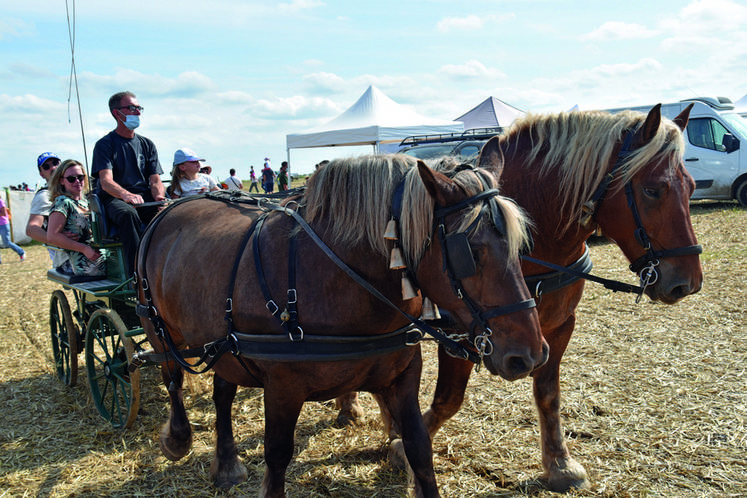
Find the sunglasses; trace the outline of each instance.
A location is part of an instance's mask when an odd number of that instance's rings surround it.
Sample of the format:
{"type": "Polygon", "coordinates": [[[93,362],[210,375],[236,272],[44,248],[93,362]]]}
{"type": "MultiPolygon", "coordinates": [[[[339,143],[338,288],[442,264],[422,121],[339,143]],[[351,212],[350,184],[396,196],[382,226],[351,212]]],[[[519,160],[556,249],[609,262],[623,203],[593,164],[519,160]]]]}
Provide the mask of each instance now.
{"type": "Polygon", "coordinates": [[[42,164],[41,167],[44,171],[47,171],[52,168],[60,165],[60,160],[58,159],[49,159],[42,164]]]}
{"type": "Polygon", "coordinates": [[[118,110],[128,109],[129,111],[133,112],[140,111],[138,112],[142,112],[144,111],[144,107],[135,105],[131,105],[127,106],[117,107],[118,110]]]}
{"type": "Polygon", "coordinates": [[[64,178],[68,183],[72,184],[79,180],[80,183],[84,183],[85,179],[85,175],[81,174],[82,175],[75,175],[65,176],[64,178]]]}

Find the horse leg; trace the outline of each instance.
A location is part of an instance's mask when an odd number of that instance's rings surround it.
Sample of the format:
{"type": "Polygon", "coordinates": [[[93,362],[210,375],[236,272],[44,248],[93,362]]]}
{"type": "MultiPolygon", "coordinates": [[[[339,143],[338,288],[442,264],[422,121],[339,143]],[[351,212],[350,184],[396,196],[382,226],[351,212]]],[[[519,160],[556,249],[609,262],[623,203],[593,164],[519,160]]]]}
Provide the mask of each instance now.
{"type": "Polygon", "coordinates": [[[168,388],[170,403],[170,411],[169,418],[162,428],[160,438],[160,447],[165,457],[172,461],[177,461],[187,454],[192,444],[192,429],[187,416],[183,399],[183,389],[184,371],[179,367],[173,364],[169,365],[164,364],[161,369],[162,380],[168,388]]]}
{"type": "Polygon", "coordinates": [[[216,408],[216,420],[215,424],[217,437],[215,457],[211,465],[210,474],[216,487],[226,489],[243,482],[247,479],[247,471],[244,465],[240,462],[232,428],[231,412],[232,406],[237,390],[237,385],[229,382],[216,374],[214,380],[213,400],[216,408]]]}
{"type": "Polygon", "coordinates": [[[340,410],[336,419],[336,424],[341,427],[343,426],[354,425],[363,417],[364,413],[359,401],[358,394],[357,392],[352,392],[347,394],[337,397],[335,401],[335,408],[340,410]]]}
{"type": "Polygon", "coordinates": [[[291,396],[289,392],[284,392],[282,386],[275,386],[275,390],[269,386],[265,386],[264,406],[265,410],[265,457],[266,469],[259,495],[263,498],[279,498],[285,496],[284,487],[286,470],[293,456],[295,427],[304,402],[302,398],[291,396]]]}
{"type": "Polygon", "coordinates": [[[439,497],[433,466],[433,457],[431,441],[422,418],[418,400],[421,361],[416,365],[411,365],[400,380],[385,393],[381,393],[380,399],[386,406],[396,426],[401,428],[402,438],[402,444],[415,486],[415,497],[439,497]]]}
{"type": "Polygon", "coordinates": [[[550,355],[547,363],[534,374],[533,390],[539,416],[541,435],[544,473],[543,478],[550,490],[561,492],[567,491],[572,488],[587,488],[589,484],[587,474],[582,465],[572,458],[567,447],[560,419],[560,393],[559,370],[561,360],[569,341],[575,325],[575,317],[571,316],[563,325],[546,335],[546,339],[550,347],[550,355]]]}
{"type": "MultiPolygon", "coordinates": [[[[438,378],[433,400],[430,407],[422,414],[426,428],[432,440],[445,422],[454,416],[460,408],[464,400],[468,381],[472,371],[473,364],[468,361],[456,358],[448,354],[443,347],[438,346],[438,378]]],[[[402,433],[394,427],[395,435],[390,429],[390,436],[391,442],[389,455],[390,463],[399,468],[404,468],[406,464],[404,450],[400,440],[395,436],[402,433]]],[[[388,425],[382,409],[382,417],[385,421],[385,426],[391,427],[391,421],[388,425]]]]}

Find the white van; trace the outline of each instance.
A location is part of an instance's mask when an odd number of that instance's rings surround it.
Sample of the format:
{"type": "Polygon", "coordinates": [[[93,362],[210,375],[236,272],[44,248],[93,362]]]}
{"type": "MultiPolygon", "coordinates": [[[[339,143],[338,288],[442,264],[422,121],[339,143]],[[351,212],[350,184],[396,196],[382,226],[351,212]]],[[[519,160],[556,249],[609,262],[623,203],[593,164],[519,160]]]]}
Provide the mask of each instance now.
{"type": "MultiPolygon", "coordinates": [[[[747,206],[747,119],[734,112],[734,104],[727,98],[699,97],[662,105],[662,115],[670,119],[675,118],[690,102],[694,104],[685,134],[686,148],[684,157],[685,165],[696,182],[696,188],[692,200],[701,199],[726,200],[737,199],[742,206],[747,206]],[[746,150],[740,150],[743,142],[746,150]]],[[[654,105],[611,109],[606,110],[613,113],[628,109],[647,113],[654,105]]]]}

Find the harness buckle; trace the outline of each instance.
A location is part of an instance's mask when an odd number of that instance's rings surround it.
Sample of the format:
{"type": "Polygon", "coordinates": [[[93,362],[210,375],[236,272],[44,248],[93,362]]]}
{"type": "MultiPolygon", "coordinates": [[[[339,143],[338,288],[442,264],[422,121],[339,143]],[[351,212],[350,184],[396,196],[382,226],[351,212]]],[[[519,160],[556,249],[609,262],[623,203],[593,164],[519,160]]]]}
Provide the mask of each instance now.
{"type": "Polygon", "coordinates": [[[302,328],[300,326],[296,326],[295,328],[296,334],[294,334],[294,330],[289,330],[288,332],[288,336],[291,342],[298,342],[303,341],[304,337],[304,333],[302,328]]]}
{"type": "Polygon", "coordinates": [[[297,302],[297,291],[294,287],[294,289],[288,289],[287,293],[288,303],[289,304],[296,304],[297,302]]]}
{"type": "Polygon", "coordinates": [[[225,312],[227,313],[231,313],[233,310],[233,302],[231,297],[230,297],[226,299],[226,307],[225,312]]]}
{"type": "Polygon", "coordinates": [[[277,304],[272,300],[271,300],[266,303],[266,307],[270,312],[273,317],[279,310],[279,308],[277,304]]]}
{"type": "MultiPolygon", "coordinates": [[[[424,332],[417,328],[412,328],[406,332],[405,339],[405,344],[408,346],[415,346],[419,344],[419,343],[425,336],[424,332]]],[[[440,329],[436,329],[440,331],[440,329]]]]}

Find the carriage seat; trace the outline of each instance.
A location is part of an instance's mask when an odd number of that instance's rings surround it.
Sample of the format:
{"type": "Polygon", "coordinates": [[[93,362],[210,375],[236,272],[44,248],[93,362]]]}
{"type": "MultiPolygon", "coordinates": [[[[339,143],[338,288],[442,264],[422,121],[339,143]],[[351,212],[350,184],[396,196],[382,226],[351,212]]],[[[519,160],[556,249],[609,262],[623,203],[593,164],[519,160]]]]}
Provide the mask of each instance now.
{"type": "Polygon", "coordinates": [[[107,278],[106,275],[99,276],[77,275],[59,271],[56,269],[50,269],[47,273],[47,279],[55,281],[64,284],[73,284],[98,280],[102,280],[107,278]]]}
{"type": "Polygon", "coordinates": [[[96,214],[96,224],[98,227],[98,238],[102,244],[117,242],[119,241],[119,237],[117,227],[109,222],[106,216],[103,202],[96,193],[90,193],[88,196],[90,210],[96,214]]]}

